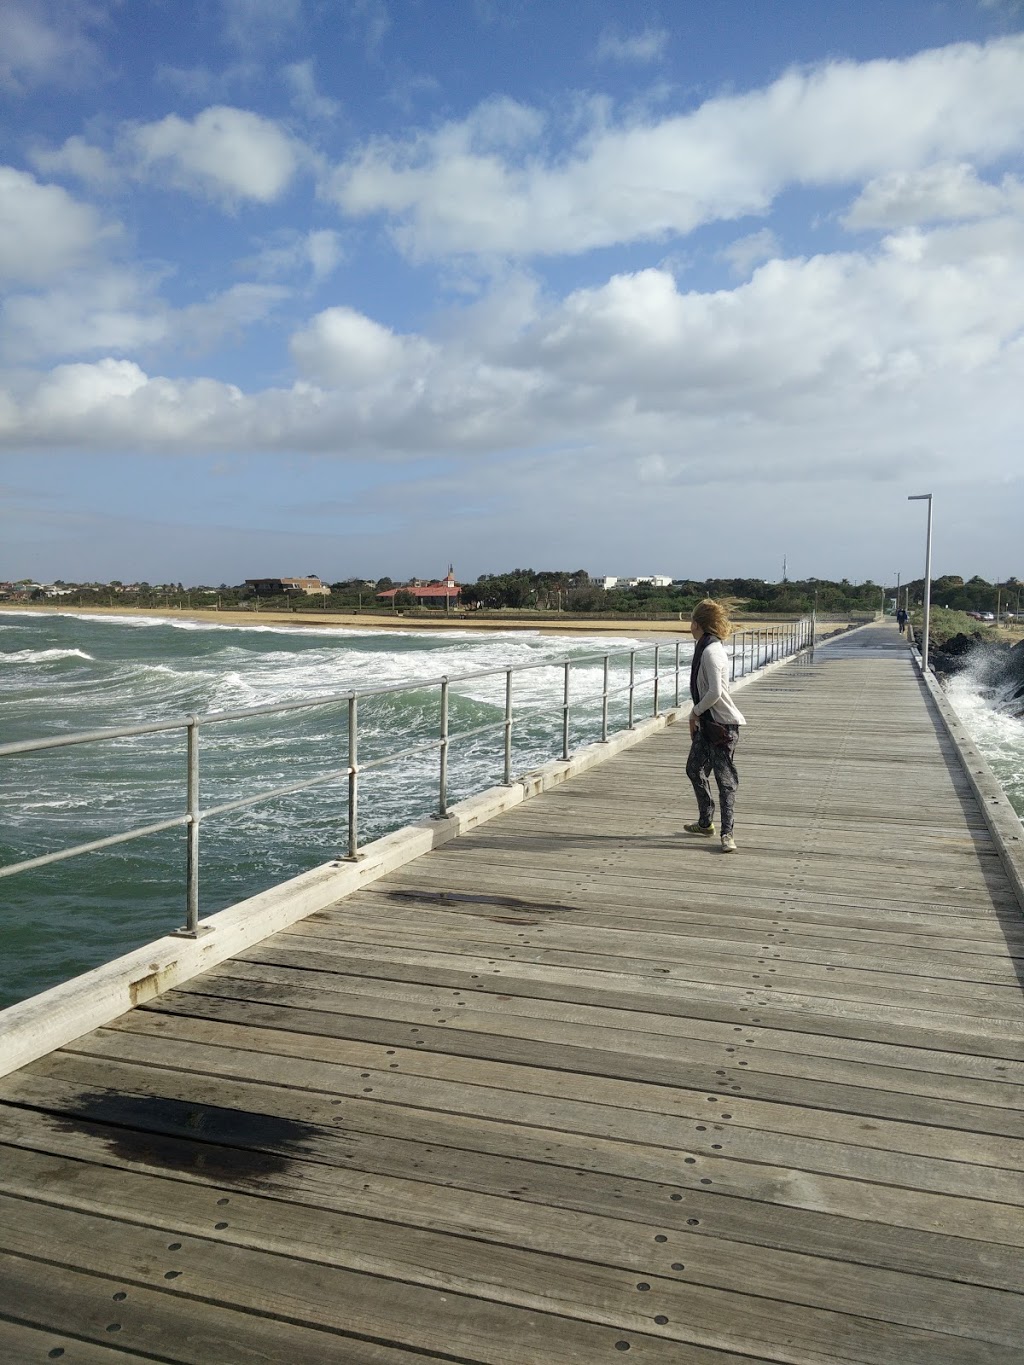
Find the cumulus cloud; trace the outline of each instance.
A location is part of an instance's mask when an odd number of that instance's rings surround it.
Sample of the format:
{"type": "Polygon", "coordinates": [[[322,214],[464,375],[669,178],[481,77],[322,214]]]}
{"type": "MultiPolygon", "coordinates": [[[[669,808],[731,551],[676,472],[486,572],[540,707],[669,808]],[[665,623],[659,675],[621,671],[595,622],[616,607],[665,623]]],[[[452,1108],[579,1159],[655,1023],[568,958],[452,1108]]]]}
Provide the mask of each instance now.
{"type": "Polygon", "coordinates": [[[599,61],[616,61],[634,63],[646,63],[656,60],[662,56],[669,38],[668,31],[649,27],[636,34],[626,36],[611,30],[606,30],[599,39],[595,55],[599,61]]]}
{"type": "Polygon", "coordinates": [[[430,452],[489,458],[495,451],[560,452],[559,459],[629,469],[649,486],[719,478],[821,479],[875,477],[927,450],[930,472],[959,469],[968,449],[976,472],[1012,467],[1024,362],[1024,222],[1008,217],[936,228],[900,230],[869,251],[769,260],[733,289],[686,290],[664,269],[624,273],[558,300],[546,297],[524,276],[504,283],[500,300],[470,304],[464,326],[457,309],[438,338],[400,333],[349,307],[318,312],[290,340],[298,378],[290,386],[246,394],[230,385],[147,374],[136,362],[111,356],[34,375],[21,371],[9,379],[0,424],[6,448],[72,444],[82,448],[329,451],[336,454],[414,458],[430,452]]]}
{"type": "Polygon", "coordinates": [[[114,230],[104,226],[94,208],[77,200],[61,187],[40,183],[32,175],[8,166],[0,166],[0,280],[28,284],[44,283],[63,271],[88,261],[100,242],[114,230]]]}
{"type": "Polygon", "coordinates": [[[792,70],[764,89],[710,99],[692,112],[655,119],[611,119],[600,105],[568,151],[552,142],[541,112],[508,101],[490,102],[467,117],[405,139],[374,139],[336,170],[324,190],[347,215],[383,214],[395,224],[397,241],[412,255],[478,254],[515,255],[567,253],[689,232],[704,223],[764,213],[787,185],[839,186],[967,158],[981,165],[1017,151],[1024,133],[1024,38],[1013,36],[982,45],[960,44],[898,60],[828,63],[809,70],[792,70]],[[515,135],[500,143],[493,126],[497,112],[515,135]]]}
{"type": "Polygon", "coordinates": [[[291,339],[292,354],[301,372],[308,377],[332,387],[356,385],[401,384],[413,373],[422,371],[433,355],[433,347],[421,338],[402,337],[361,313],[347,307],[333,307],[318,314],[307,327],[291,339]]]}
{"type": "Polygon", "coordinates": [[[266,204],[282,196],[298,167],[300,146],[273,121],[253,112],[228,106],[212,106],[188,121],[172,113],[157,122],[136,126],[127,138],[138,159],[140,169],[154,178],[165,177],[177,187],[202,192],[217,200],[247,199],[266,204]]]}
{"type": "Polygon", "coordinates": [[[261,322],[290,295],[284,287],[250,282],[237,284],[190,305],[174,309],[158,294],[159,277],[132,269],[103,264],[88,271],[68,271],[57,284],[40,292],[11,294],[0,307],[0,354],[8,364],[21,365],[58,358],[101,356],[110,360],[173,346],[195,353],[203,352],[261,322]]]}
{"type": "Polygon", "coordinates": [[[998,186],[980,179],[972,166],[963,162],[928,167],[920,171],[896,172],[869,181],[842,221],[850,229],[889,229],[940,222],[985,218],[1007,212],[1024,212],[1024,184],[1012,176],[1006,176],[998,186]]]}
{"type": "Polygon", "coordinates": [[[6,299],[0,309],[0,350],[7,360],[18,364],[59,357],[131,352],[160,342],[167,336],[167,320],[162,309],[156,306],[147,286],[133,271],[104,267],[84,272],[70,272],[56,286],[40,292],[14,294],[6,299]]]}
{"type": "Polygon", "coordinates": [[[56,0],[5,0],[0,26],[0,87],[20,95],[44,84],[73,85],[91,76],[99,64],[98,52],[88,34],[88,29],[100,19],[100,12],[92,6],[63,4],[56,0]]]}
{"type": "Polygon", "coordinates": [[[30,151],[30,159],[35,168],[46,175],[71,177],[95,188],[102,188],[110,185],[118,179],[118,172],[105,150],[88,142],[80,135],[72,135],[58,148],[35,147],[30,151]]]}

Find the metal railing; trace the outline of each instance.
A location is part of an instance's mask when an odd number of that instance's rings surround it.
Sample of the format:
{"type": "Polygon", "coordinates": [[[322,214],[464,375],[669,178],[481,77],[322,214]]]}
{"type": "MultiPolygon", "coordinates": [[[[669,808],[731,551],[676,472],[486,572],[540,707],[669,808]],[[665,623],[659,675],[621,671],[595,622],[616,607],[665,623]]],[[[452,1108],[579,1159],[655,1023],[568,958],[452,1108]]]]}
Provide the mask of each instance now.
{"type": "MultiPolygon", "coordinates": [[[[682,640],[667,644],[469,672],[463,674],[357,690],[310,699],[183,717],[168,721],[90,731],[0,745],[0,759],[91,743],[184,730],[186,741],[186,795],[184,812],[148,824],[0,867],[0,879],[180,827],[186,828],[185,926],[172,932],[194,938],[200,933],[199,859],[201,826],[211,819],[338,781],[347,780],[347,858],[358,860],[360,776],[368,771],[437,749],[439,758],[436,819],[449,818],[449,749],[453,742],[496,731],[502,732],[503,785],[512,786],[513,723],[551,713],[545,706],[515,713],[513,706],[513,675],[544,669],[562,669],[561,761],[570,759],[573,668],[598,663],[602,664],[601,691],[578,697],[575,710],[601,701],[600,743],[609,741],[609,703],[613,697],[627,696],[627,731],[635,728],[637,692],[651,687],[652,716],[661,715],[663,678],[672,679],[673,708],[680,707],[680,676],[688,662],[681,659],[682,640]],[[332,706],[346,709],[347,763],[318,775],[203,808],[200,801],[200,735],[202,728],[255,717],[301,712],[332,706]],[[437,737],[364,761],[359,757],[359,705],[362,700],[439,688],[439,721],[437,737]],[[505,680],[503,719],[451,733],[449,727],[450,686],[503,675],[505,680]],[[610,662],[628,657],[627,682],[610,687],[610,662]],[[653,651],[653,673],[637,677],[637,657],[653,651]],[[663,651],[673,649],[671,667],[663,669],[663,651]]],[[[729,638],[730,678],[734,680],[813,644],[813,622],[807,617],[784,627],[739,631],[729,638]]]]}

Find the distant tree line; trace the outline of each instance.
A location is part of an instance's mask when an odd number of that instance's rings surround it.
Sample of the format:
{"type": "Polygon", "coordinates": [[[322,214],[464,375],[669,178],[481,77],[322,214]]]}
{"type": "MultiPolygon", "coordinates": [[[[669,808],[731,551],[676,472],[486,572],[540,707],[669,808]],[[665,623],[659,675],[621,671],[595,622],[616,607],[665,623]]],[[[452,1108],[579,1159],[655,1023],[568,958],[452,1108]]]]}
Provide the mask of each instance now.
{"type": "MultiPolygon", "coordinates": [[[[878,584],[869,579],[859,583],[812,578],[772,583],[747,577],[676,580],[667,588],[646,584],[606,588],[592,582],[587,572],[517,568],[505,573],[481,575],[474,583],[461,586],[461,606],[470,610],[557,611],[576,613],[613,613],[636,617],[685,613],[704,597],[728,599],[742,612],[773,614],[803,614],[815,609],[824,613],[876,610],[894,596],[896,583],[878,584]]],[[[108,584],[73,585],[73,592],[60,600],[76,605],[176,606],[256,609],[256,598],[245,585],[124,584],[115,580],[108,584]]],[[[943,575],[932,580],[932,603],[956,611],[1012,611],[1023,605],[1024,585],[1015,577],[993,584],[978,576],[943,575]]],[[[388,577],[374,580],[354,577],[330,583],[330,596],[306,597],[292,594],[259,598],[259,609],[359,611],[380,611],[378,593],[405,586],[388,577]]],[[[394,600],[394,608],[427,612],[439,609],[418,607],[412,594],[399,591],[394,600]]],[[[912,606],[923,600],[923,578],[902,584],[912,606]]]]}

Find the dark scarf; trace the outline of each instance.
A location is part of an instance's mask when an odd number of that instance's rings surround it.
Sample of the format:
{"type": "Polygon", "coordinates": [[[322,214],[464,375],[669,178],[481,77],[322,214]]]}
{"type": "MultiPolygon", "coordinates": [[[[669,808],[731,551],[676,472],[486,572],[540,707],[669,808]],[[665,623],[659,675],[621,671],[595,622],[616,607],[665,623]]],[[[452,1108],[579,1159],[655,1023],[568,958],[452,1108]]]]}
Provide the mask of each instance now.
{"type": "Polygon", "coordinates": [[[695,706],[700,700],[697,683],[699,668],[702,656],[705,650],[717,637],[706,631],[696,645],[691,663],[690,680],[690,691],[692,700],[695,706]]]}

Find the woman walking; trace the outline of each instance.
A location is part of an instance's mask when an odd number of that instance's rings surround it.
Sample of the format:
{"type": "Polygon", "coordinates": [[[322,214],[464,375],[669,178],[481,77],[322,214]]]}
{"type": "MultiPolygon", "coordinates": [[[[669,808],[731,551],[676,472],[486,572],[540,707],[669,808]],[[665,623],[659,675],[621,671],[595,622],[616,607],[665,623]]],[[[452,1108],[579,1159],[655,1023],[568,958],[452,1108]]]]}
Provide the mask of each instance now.
{"type": "Polygon", "coordinates": [[[689,719],[691,746],[686,769],[697,799],[699,817],[697,822],[684,827],[687,833],[705,837],[713,837],[715,805],[711,792],[710,777],[714,773],[721,810],[721,849],[727,853],[736,852],[734,836],[734,802],[739,780],[733,760],[740,726],[747,723],[728,692],[728,658],[723,641],[732,633],[727,610],[714,600],[704,599],[692,610],[690,628],[696,645],[691,666],[690,687],[693,706],[689,719]]]}

